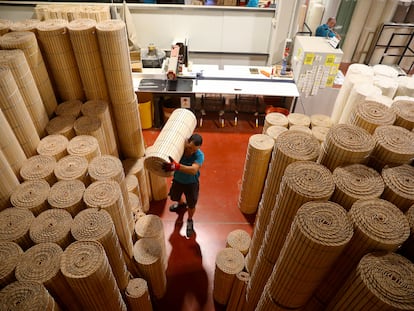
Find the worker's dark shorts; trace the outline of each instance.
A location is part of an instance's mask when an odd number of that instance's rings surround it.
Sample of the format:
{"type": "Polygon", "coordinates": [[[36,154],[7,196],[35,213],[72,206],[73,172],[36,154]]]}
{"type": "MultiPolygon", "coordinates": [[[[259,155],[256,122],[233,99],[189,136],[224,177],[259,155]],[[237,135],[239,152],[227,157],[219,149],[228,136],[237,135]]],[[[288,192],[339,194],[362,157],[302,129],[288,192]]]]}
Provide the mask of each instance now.
{"type": "Polygon", "coordinates": [[[169,194],[172,201],[179,201],[183,193],[184,193],[188,207],[193,209],[196,205],[198,199],[199,191],[199,183],[186,184],[182,184],[174,180],[173,179],[169,194]]]}

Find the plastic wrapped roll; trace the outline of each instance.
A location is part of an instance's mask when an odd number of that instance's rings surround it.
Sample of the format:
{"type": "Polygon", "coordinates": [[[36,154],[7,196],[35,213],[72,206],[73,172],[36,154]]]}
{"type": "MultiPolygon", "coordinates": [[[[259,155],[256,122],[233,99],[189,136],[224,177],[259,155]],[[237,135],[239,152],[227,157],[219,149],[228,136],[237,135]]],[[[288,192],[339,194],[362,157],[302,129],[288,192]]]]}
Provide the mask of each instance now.
{"type": "Polygon", "coordinates": [[[67,155],[59,160],[56,164],[54,171],[54,173],[58,181],[67,180],[78,180],[82,182],[86,186],[90,185],[90,181],[88,173],[88,161],[85,157],[74,155],[67,155]]]}
{"type": "Polygon", "coordinates": [[[267,128],[264,134],[268,135],[269,136],[275,140],[277,139],[280,134],[288,130],[287,128],[282,126],[278,126],[272,125],[267,128]]]}
{"type": "Polygon", "coordinates": [[[149,293],[148,285],[146,280],[142,278],[136,278],[129,280],[128,285],[125,291],[126,300],[128,306],[131,311],[151,311],[153,310],[151,301],[149,293]]]}
{"type": "Polygon", "coordinates": [[[76,120],[74,124],[74,128],[76,135],[89,135],[95,137],[98,141],[99,146],[102,154],[109,154],[108,144],[106,140],[102,125],[102,123],[100,119],[94,116],[82,116],[76,120]]]}
{"type": "Polygon", "coordinates": [[[50,191],[50,185],[44,180],[36,180],[32,181],[26,181],[20,184],[11,195],[10,200],[11,204],[15,207],[21,208],[25,208],[29,210],[36,216],[42,212],[49,208],[47,201],[48,196],[50,191]]]}
{"type": "Polygon", "coordinates": [[[399,74],[396,68],[393,67],[389,65],[381,64],[377,64],[372,67],[375,76],[383,76],[395,79],[396,78],[397,78],[399,74]]]}
{"type": "Polygon", "coordinates": [[[314,33],[315,33],[317,27],[321,24],[323,15],[325,8],[325,6],[320,3],[315,2],[311,2],[308,8],[308,10],[306,18],[306,23],[309,27],[313,34],[314,33]]]}
{"type": "Polygon", "coordinates": [[[53,118],[47,123],[46,127],[46,131],[48,135],[61,135],[65,136],[68,140],[71,140],[76,134],[75,135],[74,125],[76,120],[73,116],[65,115],[60,115],[62,116],[57,116],[53,118]]]}
{"type": "Polygon", "coordinates": [[[56,182],[56,178],[54,174],[54,170],[56,166],[56,160],[53,156],[45,155],[35,155],[26,160],[23,164],[20,170],[20,175],[25,181],[42,179],[46,180],[49,184],[51,186],[56,182]]]}
{"type": "Polygon", "coordinates": [[[288,118],[289,128],[294,125],[301,125],[306,127],[310,127],[311,120],[310,117],[304,114],[298,113],[291,113],[286,117],[288,118]]]}
{"type": "Polygon", "coordinates": [[[395,125],[403,127],[409,130],[410,130],[414,129],[414,98],[410,97],[395,97],[393,103],[391,107],[395,112],[397,116],[397,118],[394,124],[395,125]]]}
{"type": "Polygon", "coordinates": [[[414,78],[411,76],[400,76],[397,78],[398,86],[397,90],[395,96],[395,97],[399,96],[403,96],[414,97],[414,78]]]}
{"type": "Polygon", "coordinates": [[[383,76],[375,76],[374,79],[374,85],[380,88],[382,92],[382,95],[384,95],[391,98],[395,98],[394,97],[398,88],[398,81],[394,78],[383,76]]]}
{"type": "Polygon", "coordinates": [[[73,100],[68,100],[61,103],[57,106],[55,110],[55,114],[58,116],[70,116],[75,118],[75,119],[79,117],[81,113],[82,101],[75,99],[73,100]]]}
{"type": "Polygon", "coordinates": [[[273,112],[266,114],[264,123],[263,128],[263,133],[265,133],[268,127],[273,126],[279,126],[287,128],[289,123],[288,119],[284,114],[276,112],[273,112]]]}
{"type": "Polygon", "coordinates": [[[226,247],[228,247],[236,249],[240,251],[245,257],[247,253],[248,253],[251,241],[251,237],[245,230],[237,229],[232,231],[227,235],[226,242],[226,247]]]}
{"type": "Polygon", "coordinates": [[[24,251],[33,245],[31,238],[30,240],[29,231],[30,227],[35,218],[32,212],[26,209],[22,208],[7,208],[0,212],[0,242],[4,242],[9,241],[17,243],[24,251]]]}
{"type": "Polygon", "coordinates": [[[48,135],[42,139],[38,145],[36,150],[39,155],[48,155],[53,156],[56,160],[57,161],[67,155],[67,147],[69,142],[68,140],[65,136],[61,135],[48,135]]]}
{"type": "Polygon", "coordinates": [[[4,287],[13,282],[16,281],[15,274],[15,268],[19,261],[23,251],[19,245],[14,242],[4,241],[0,243],[0,289],[4,288],[4,287]]]}
{"type": "Polygon", "coordinates": [[[0,188],[0,211],[9,207],[10,207],[10,197],[11,195],[19,185],[19,181],[13,171],[12,168],[7,161],[2,151],[0,149],[0,177],[2,181],[0,188]]]}
{"type": "Polygon", "coordinates": [[[132,174],[136,176],[138,180],[140,193],[140,198],[143,211],[146,212],[148,211],[150,206],[149,204],[150,186],[147,181],[146,171],[144,165],[144,158],[138,159],[134,159],[130,158],[126,159],[122,162],[124,167],[125,175],[132,174]]]}
{"type": "Polygon", "coordinates": [[[85,205],[83,201],[83,196],[85,189],[85,185],[79,180],[61,180],[54,184],[51,188],[48,197],[48,202],[51,207],[55,209],[61,209],[69,212],[72,217],[75,217],[81,210],[85,209],[85,205]]]}
{"type": "Polygon", "coordinates": [[[86,158],[89,162],[96,157],[100,156],[101,152],[98,141],[96,138],[90,135],[80,135],[74,137],[68,142],[67,146],[67,150],[68,154],[73,155],[81,156],[86,158]]]}

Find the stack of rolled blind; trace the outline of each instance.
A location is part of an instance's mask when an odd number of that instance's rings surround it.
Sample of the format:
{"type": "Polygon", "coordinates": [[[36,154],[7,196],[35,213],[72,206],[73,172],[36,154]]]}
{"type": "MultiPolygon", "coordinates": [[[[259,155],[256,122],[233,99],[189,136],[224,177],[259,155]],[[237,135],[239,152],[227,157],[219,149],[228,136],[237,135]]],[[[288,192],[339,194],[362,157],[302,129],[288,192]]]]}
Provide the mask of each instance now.
{"type": "Polygon", "coordinates": [[[411,131],[414,127],[414,98],[412,97],[395,97],[393,103],[391,107],[395,112],[397,117],[395,123],[394,122],[395,125],[403,127],[411,131]]]}
{"type": "Polygon", "coordinates": [[[348,214],[354,226],[354,235],[341,255],[333,265],[331,271],[328,273],[315,292],[312,300],[317,300],[324,308],[334,296],[342,285],[348,276],[357,265],[361,258],[366,254],[374,250],[382,250],[392,252],[396,250],[409,236],[409,227],[407,219],[404,215],[396,206],[389,202],[381,199],[375,199],[359,200],[354,203],[348,214]]]}
{"type": "Polygon", "coordinates": [[[26,181],[22,183],[15,189],[11,195],[10,200],[12,206],[20,208],[25,208],[32,212],[36,216],[42,212],[49,208],[47,201],[48,196],[50,191],[50,185],[44,180],[36,180],[32,181],[26,181]]]}
{"type": "Polygon", "coordinates": [[[375,142],[375,147],[374,147],[369,160],[369,165],[379,171],[383,169],[385,165],[394,165],[392,166],[409,163],[414,157],[414,133],[402,127],[392,125],[384,126],[378,126],[373,135],[373,138],[375,142]]]}
{"type": "Polygon", "coordinates": [[[414,97],[414,78],[411,76],[399,76],[397,79],[398,83],[398,87],[396,92],[395,97],[400,96],[405,96],[414,97]]]}
{"type": "Polygon", "coordinates": [[[0,178],[2,181],[0,185],[0,211],[10,206],[10,197],[11,195],[19,185],[19,181],[17,177],[12,168],[8,162],[2,151],[0,149],[0,178]]]}
{"type": "Polygon", "coordinates": [[[165,172],[162,168],[162,164],[166,162],[170,162],[168,156],[172,157],[175,161],[179,161],[184,153],[184,146],[186,141],[192,134],[196,126],[197,122],[195,115],[190,110],[183,108],[175,109],[162,129],[154,143],[151,147],[147,149],[144,164],[146,169],[160,176],[168,177],[173,174],[170,172],[165,172]]]}
{"type": "Polygon", "coordinates": [[[298,131],[310,134],[312,134],[312,130],[309,127],[301,125],[292,125],[289,127],[289,131],[298,131]]]}
{"type": "Polygon", "coordinates": [[[33,180],[43,179],[48,182],[51,187],[56,181],[56,178],[54,174],[54,170],[56,166],[56,160],[53,156],[47,155],[35,155],[26,160],[22,165],[20,171],[20,175],[24,181],[33,180]]]}
{"type": "Polygon", "coordinates": [[[122,293],[127,287],[129,279],[129,273],[122,254],[122,250],[116,233],[114,224],[110,215],[107,211],[94,208],[90,208],[79,213],[74,219],[71,231],[74,238],[78,241],[88,241],[88,240],[100,242],[104,248],[118,286],[118,287],[122,293]]]}
{"type": "Polygon", "coordinates": [[[327,310],[410,310],[414,309],[414,266],[412,262],[400,255],[394,253],[374,252],[366,255],[362,258],[353,272],[347,279],[342,288],[330,303],[327,310]]]}
{"type": "Polygon", "coordinates": [[[70,231],[73,219],[69,212],[63,210],[51,209],[45,211],[38,215],[32,223],[29,230],[29,234],[31,239],[35,244],[44,243],[55,243],[59,245],[64,250],[73,240],[70,231]]]}
{"type": "Polygon", "coordinates": [[[238,202],[238,206],[241,212],[247,214],[252,214],[256,212],[262,193],[266,178],[274,144],[274,140],[269,136],[262,134],[255,134],[250,137],[247,149],[242,179],[242,183],[238,202]]]}
{"type": "Polygon", "coordinates": [[[128,41],[125,22],[118,20],[108,20],[99,22],[96,26],[97,35],[99,47],[110,99],[112,104],[115,122],[119,139],[121,151],[124,157],[134,157],[138,158],[144,156],[145,150],[137,101],[137,97],[134,91],[129,51],[128,41]]]}
{"type": "Polygon", "coordinates": [[[34,79],[46,110],[49,118],[52,116],[57,104],[56,98],[53,89],[38,43],[35,34],[31,32],[10,32],[0,38],[0,47],[3,49],[19,49],[23,51],[31,70],[34,79]]]}
{"type": "Polygon", "coordinates": [[[59,181],[52,186],[49,193],[48,198],[48,202],[51,208],[64,210],[70,213],[71,216],[74,217],[82,210],[86,208],[83,201],[83,196],[85,189],[84,183],[79,180],[63,180],[59,181]]]}
{"type": "Polygon", "coordinates": [[[276,112],[273,112],[266,114],[263,127],[263,132],[261,133],[265,134],[266,130],[271,126],[279,126],[287,128],[289,123],[288,119],[284,114],[276,112]]]}
{"type": "Polygon", "coordinates": [[[15,32],[21,32],[28,31],[36,33],[36,28],[40,21],[39,19],[26,19],[24,20],[14,21],[10,26],[10,31],[15,32]]]}
{"type": "Polygon", "coordinates": [[[222,305],[226,305],[229,301],[233,285],[236,279],[236,275],[242,271],[244,267],[244,258],[243,254],[239,251],[235,249],[230,248],[226,248],[219,251],[216,256],[215,265],[214,279],[213,290],[213,297],[216,302],[222,305]]]}
{"type": "Polygon", "coordinates": [[[82,116],[76,120],[74,124],[74,128],[76,135],[89,135],[95,137],[98,141],[99,146],[102,154],[110,154],[108,146],[109,145],[106,139],[101,120],[94,116],[82,116]]]}
{"type": "Polygon", "coordinates": [[[355,202],[360,199],[371,199],[380,197],[384,190],[384,182],[380,174],[373,169],[362,164],[353,164],[336,168],[333,172],[333,178],[335,185],[335,190],[330,199],[330,200],[339,204],[347,210],[349,211],[355,202]]]}
{"type": "Polygon", "coordinates": [[[48,135],[61,135],[65,136],[68,140],[72,139],[76,134],[75,135],[74,125],[76,120],[73,116],[67,115],[60,115],[62,116],[57,116],[52,118],[47,124],[45,129],[48,135]]]}
{"type": "Polygon", "coordinates": [[[394,98],[395,95],[398,88],[398,83],[394,78],[382,76],[374,76],[373,84],[377,87],[381,89],[382,95],[386,96],[390,98],[394,98]]]}
{"type": "Polygon", "coordinates": [[[258,214],[256,217],[256,221],[250,248],[246,258],[246,264],[247,270],[251,273],[264,238],[265,232],[271,216],[272,211],[274,207],[283,175],[287,166],[292,163],[298,161],[316,161],[319,155],[320,150],[320,146],[317,140],[309,134],[298,132],[290,132],[288,131],[281,134],[276,141],[274,146],[271,160],[261,200],[259,204],[258,214]]]}
{"type": "MultiPolygon", "coordinates": [[[[152,199],[157,201],[166,199],[168,196],[168,187],[167,178],[162,176],[160,176],[150,171],[149,172],[149,178],[151,189],[152,199]]],[[[148,151],[152,149],[152,147],[150,147],[145,150],[149,150],[148,151]]]]}
{"type": "Polygon", "coordinates": [[[88,168],[88,161],[85,157],[74,155],[67,155],[59,160],[56,164],[54,171],[54,173],[58,181],[67,180],[78,180],[82,182],[87,187],[90,183],[89,175],[87,174],[88,168]]]}
{"type": "Polygon", "coordinates": [[[321,152],[317,162],[324,165],[332,171],[337,167],[349,164],[359,163],[363,163],[367,161],[369,156],[374,148],[375,142],[371,135],[365,130],[354,125],[344,124],[337,124],[332,127],[328,133],[324,142],[321,147],[321,152]]]}
{"type": "Polygon", "coordinates": [[[127,189],[129,193],[132,193],[138,196],[140,195],[138,178],[134,175],[130,174],[125,176],[125,182],[127,189]]]}
{"type": "Polygon", "coordinates": [[[3,288],[12,282],[16,281],[15,274],[15,268],[20,259],[21,255],[23,254],[23,250],[21,248],[17,243],[9,241],[2,241],[0,244],[0,288],[3,288]]]}
{"type": "Polygon", "coordinates": [[[69,34],[67,28],[68,22],[61,19],[54,19],[40,22],[37,26],[37,37],[42,47],[43,55],[49,65],[49,69],[56,85],[56,90],[61,101],[75,99],[84,100],[84,93],[78,67],[71,44],[69,34]]]}
{"type": "Polygon", "coordinates": [[[142,216],[146,215],[143,211],[141,206],[140,204],[140,200],[138,196],[136,194],[129,192],[129,200],[131,208],[133,215],[134,222],[136,223],[138,219],[142,216]]]}
{"type": "Polygon", "coordinates": [[[144,158],[136,159],[129,158],[122,161],[124,169],[126,175],[132,174],[136,176],[138,180],[140,193],[140,198],[143,211],[146,212],[149,210],[149,201],[150,186],[147,181],[146,171],[144,165],[144,158]]]}
{"type": "Polygon", "coordinates": [[[383,169],[381,174],[385,184],[385,188],[383,193],[381,197],[397,206],[402,212],[407,212],[410,207],[414,204],[414,167],[407,164],[402,165],[394,167],[387,167],[383,169]]]}
{"type": "Polygon", "coordinates": [[[89,162],[96,157],[100,156],[101,152],[98,141],[96,138],[90,135],[80,135],[74,137],[68,142],[67,147],[67,153],[70,155],[75,155],[85,157],[87,160],[89,162]]]}
{"type": "Polygon", "coordinates": [[[57,134],[58,135],[49,135],[42,138],[38,145],[36,150],[39,155],[48,155],[52,156],[58,161],[62,158],[67,155],[67,148],[69,141],[65,136],[57,134]]]}
{"type": "Polygon", "coordinates": [[[6,118],[26,156],[29,157],[36,154],[36,148],[40,141],[40,139],[35,126],[14,78],[11,70],[6,66],[0,66],[0,106],[6,118]]]}
{"type": "Polygon", "coordinates": [[[280,134],[288,130],[286,127],[274,125],[272,125],[268,127],[267,128],[263,133],[269,136],[275,140],[277,139],[280,134]]]}
{"type": "Polygon", "coordinates": [[[35,282],[43,284],[59,305],[70,310],[82,310],[77,300],[75,295],[68,285],[60,270],[60,262],[63,251],[59,245],[54,243],[43,243],[33,246],[25,251],[16,267],[16,280],[23,282],[35,282]]]}
{"type": "Polygon", "coordinates": [[[288,122],[289,128],[294,125],[298,125],[310,128],[311,121],[310,117],[304,114],[300,113],[291,113],[286,117],[288,118],[288,122]]]}
{"type": "Polygon", "coordinates": [[[391,108],[377,102],[369,101],[369,100],[362,103],[358,103],[355,108],[350,117],[349,123],[360,127],[373,134],[375,130],[378,126],[385,125],[393,125],[396,119],[396,114],[391,108]]]}
{"type": "Polygon", "coordinates": [[[127,309],[118,287],[103,246],[98,241],[76,241],[67,247],[62,256],[61,261],[61,270],[69,285],[72,289],[81,305],[83,310],[119,310],[126,311],[127,309]]]}
{"type": "Polygon", "coordinates": [[[330,129],[331,128],[318,126],[313,126],[311,130],[312,135],[320,142],[321,145],[325,140],[327,135],[330,129]]]}
{"type": "Polygon", "coordinates": [[[75,119],[79,117],[81,113],[82,102],[80,100],[74,99],[72,100],[68,100],[61,103],[57,106],[55,110],[55,114],[58,116],[70,116],[75,118],[75,119]]]}
{"type": "Polygon", "coordinates": [[[149,294],[147,281],[142,278],[135,278],[128,281],[128,285],[125,292],[126,300],[129,310],[134,311],[153,311],[151,300],[149,294]]]}
{"type": "Polygon", "coordinates": [[[108,154],[118,157],[117,137],[115,132],[115,128],[113,124],[108,102],[107,101],[96,99],[98,100],[90,100],[84,103],[81,110],[83,115],[88,116],[94,116],[100,119],[105,138],[105,142],[107,143],[108,154]]]}
{"type": "Polygon", "coordinates": [[[315,114],[310,116],[310,124],[312,128],[317,127],[322,127],[329,128],[333,126],[333,122],[331,118],[329,116],[321,114],[315,114]]]}
{"type": "Polygon", "coordinates": [[[410,235],[408,239],[406,240],[402,246],[399,251],[402,254],[407,258],[414,262],[414,205],[412,205],[405,214],[408,220],[410,228],[410,235]]]}
{"type": "Polygon", "coordinates": [[[11,20],[4,19],[0,19],[0,35],[2,36],[7,33],[8,33],[10,29],[10,24],[11,26],[12,22],[11,20]]]}
{"type": "Polygon", "coordinates": [[[17,243],[24,251],[34,244],[30,238],[29,233],[30,226],[35,218],[32,212],[26,209],[20,208],[7,208],[0,212],[0,242],[4,242],[8,241],[17,243]]]}
{"type": "Polygon", "coordinates": [[[335,261],[349,242],[353,234],[353,228],[345,210],[338,203],[315,201],[303,204],[297,212],[284,245],[281,251],[265,290],[269,292],[272,299],[276,304],[287,309],[298,309],[304,306],[335,261]]]}
{"type": "Polygon", "coordinates": [[[227,235],[226,242],[226,247],[234,248],[235,249],[240,251],[245,257],[247,253],[248,253],[251,241],[251,238],[249,234],[244,230],[240,229],[237,229],[232,231],[227,235]]]}
{"type": "Polygon", "coordinates": [[[165,270],[164,265],[162,259],[162,251],[161,246],[156,239],[148,238],[140,238],[134,245],[134,255],[135,263],[139,271],[142,276],[148,283],[151,295],[158,299],[162,298],[165,295],[167,287],[167,282],[165,270]]]}
{"type": "Polygon", "coordinates": [[[246,297],[246,292],[247,284],[249,280],[250,276],[247,272],[243,271],[242,271],[238,273],[237,272],[232,288],[229,300],[227,305],[226,310],[231,311],[242,311],[246,300],[245,295],[246,297]]]}

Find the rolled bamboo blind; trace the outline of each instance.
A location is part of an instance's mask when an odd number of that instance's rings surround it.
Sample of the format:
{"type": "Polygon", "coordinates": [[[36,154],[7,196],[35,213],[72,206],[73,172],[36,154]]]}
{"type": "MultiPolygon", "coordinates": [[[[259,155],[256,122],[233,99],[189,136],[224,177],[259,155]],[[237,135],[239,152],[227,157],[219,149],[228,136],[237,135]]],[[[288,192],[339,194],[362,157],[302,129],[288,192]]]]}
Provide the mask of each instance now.
{"type": "Polygon", "coordinates": [[[376,95],[374,96],[369,96],[365,98],[365,101],[369,102],[373,102],[384,105],[387,107],[391,107],[392,103],[393,103],[393,99],[390,98],[386,96],[382,95],[376,95]]]}
{"type": "Polygon", "coordinates": [[[165,294],[167,289],[167,282],[166,275],[162,258],[162,248],[157,239],[147,238],[140,238],[134,245],[134,256],[135,262],[141,275],[148,283],[149,288],[151,295],[158,299],[162,298],[165,294]]]}
{"type": "Polygon", "coordinates": [[[67,147],[67,151],[69,155],[75,155],[85,157],[89,163],[93,159],[101,155],[101,151],[99,145],[98,140],[94,137],[90,135],[80,135],[74,137],[68,142],[67,147]]]}
{"type": "Polygon", "coordinates": [[[395,125],[403,127],[411,131],[414,127],[414,98],[412,97],[396,97],[393,102],[392,107],[391,105],[392,108],[395,112],[397,117],[395,123],[394,122],[395,125]]]}
{"type": "Polygon", "coordinates": [[[232,288],[230,296],[226,310],[231,311],[242,311],[245,303],[245,297],[247,284],[250,277],[250,276],[247,272],[243,271],[237,273],[232,288]]]}
{"type": "Polygon", "coordinates": [[[88,168],[88,160],[84,157],[76,155],[67,155],[59,160],[56,164],[54,171],[54,173],[58,181],[67,180],[78,180],[82,182],[87,187],[90,183],[89,175],[87,174],[88,168]]]}
{"type": "Polygon", "coordinates": [[[20,175],[23,179],[25,181],[43,179],[48,182],[51,187],[56,181],[56,178],[54,174],[54,170],[56,166],[56,160],[53,156],[47,155],[35,155],[26,160],[22,165],[20,171],[20,175]]]}
{"type": "Polygon", "coordinates": [[[46,131],[48,135],[59,135],[59,134],[64,136],[69,140],[71,140],[76,134],[74,128],[75,123],[76,119],[72,116],[66,115],[60,115],[62,116],[57,116],[50,119],[46,126],[46,131]]]}
{"type": "Polygon", "coordinates": [[[140,204],[140,202],[139,198],[136,194],[129,192],[129,200],[132,212],[133,214],[134,222],[135,224],[140,217],[141,217],[141,213],[144,213],[140,204]]]}
{"type": "Polygon", "coordinates": [[[409,259],[413,262],[414,262],[414,205],[412,205],[405,214],[408,220],[410,228],[410,234],[409,238],[405,241],[401,248],[399,252],[409,259]]]}
{"type": "Polygon", "coordinates": [[[76,120],[74,124],[74,128],[76,135],[89,135],[95,137],[98,141],[99,147],[102,154],[110,154],[108,146],[109,145],[106,139],[101,120],[94,116],[82,116],[76,120]]]}
{"type": "Polygon", "coordinates": [[[19,181],[13,171],[2,151],[0,149],[0,178],[2,181],[0,184],[0,211],[10,207],[10,197],[11,195],[19,185],[19,181]]]}
{"type": "Polygon", "coordinates": [[[2,36],[10,31],[10,26],[12,23],[12,21],[7,19],[0,19],[0,35],[2,36]]]}
{"type": "Polygon", "coordinates": [[[129,280],[128,285],[125,292],[126,300],[129,310],[134,311],[152,311],[153,309],[151,301],[149,294],[148,285],[146,280],[142,278],[136,278],[129,280]]]}
{"type": "Polygon", "coordinates": [[[301,125],[292,125],[289,127],[289,131],[297,131],[304,132],[310,134],[312,134],[312,130],[309,127],[301,125]]]}
{"type": "Polygon", "coordinates": [[[46,242],[31,247],[22,254],[16,268],[16,272],[15,272],[17,280],[21,282],[35,282],[44,285],[49,292],[59,305],[70,310],[82,310],[73,292],[70,288],[60,270],[60,262],[63,252],[62,248],[58,244],[46,242]]]}
{"type": "Polygon", "coordinates": [[[52,156],[58,161],[62,158],[67,155],[67,148],[69,141],[65,136],[58,134],[54,135],[49,135],[42,138],[38,145],[36,150],[39,155],[48,155],[52,156]]]}
{"type": "Polygon", "coordinates": [[[125,182],[128,192],[132,193],[138,196],[140,195],[138,178],[134,175],[130,174],[125,176],[125,182]]]}
{"type": "Polygon", "coordinates": [[[26,181],[22,183],[15,189],[11,195],[10,200],[12,206],[20,208],[25,208],[29,210],[36,216],[42,212],[49,208],[47,201],[48,196],[50,191],[50,185],[44,180],[36,180],[32,181],[26,181]]]}
{"type": "Polygon", "coordinates": [[[291,113],[286,117],[288,118],[289,128],[293,125],[301,125],[307,127],[311,126],[310,125],[311,120],[310,117],[304,114],[300,113],[291,113]]]}
{"type": "Polygon", "coordinates": [[[149,172],[149,177],[151,188],[152,199],[156,201],[166,199],[168,196],[168,191],[169,191],[168,187],[167,178],[155,174],[150,171],[149,172]]]}
{"type": "Polygon", "coordinates": [[[3,112],[9,124],[16,136],[26,156],[26,158],[36,154],[36,148],[39,143],[40,139],[25,103],[10,69],[4,66],[0,66],[0,108],[3,112]]]}
{"type": "Polygon", "coordinates": [[[37,311],[57,311],[61,310],[53,298],[42,284],[35,282],[23,282],[17,281],[10,284],[0,291],[0,307],[5,310],[12,309],[18,311],[30,310],[37,311]]]}
{"type": "Polygon", "coordinates": [[[61,263],[61,271],[78,299],[83,309],[90,310],[119,310],[126,311],[127,309],[117,285],[115,278],[113,274],[103,246],[98,241],[76,241],[67,247],[62,256],[61,263]]]}
{"type": "Polygon", "coordinates": [[[75,118],[75,119],[79,117],[81,113],[81,108],[83,104],[82,101],[75,99],[71,100],[69,100],[59,103],[55,110],[55,114],[58,116],[70,116],[75,118]]]}
{"type": "Polygon", "coordinates": [[[53,80],[56,85],[56,90],[61,101],[75,99],[84,100],[84,95],[83,88],[78,68],[71,44],[67,28],[68,22],[61,19],[54,19],[40,22],[37,26],[37,38],[42,47],[43,54],[49,66],[53,80]]]}
{"type": "Polygon", "coordinates": [[[330,200],[339,204],[348,211],[349,211],[355,202],[360,199],[371,199],[380,197],[384,190],[384,182],[380,174],[373,169],[362,164],[354,164],[336,168],[333,172],[333,178],[335,185],[335,190],[330,199],[330,200]]]}
{"type": "Polygon", "coordinates": [[[256,311],[286,311],[291,310],[293,309],[284,308],[276,303],[272,298],[268,290],[267,291],[268,287],[266,286],[263,292],[260,300],[256,307],[253,309],[256,311]]]}
{"type": "Polygon", "coordinates": [[[374,76],[373,85],[381,89],[382,95],[386,96],[393,99],[398,88],[398,82],[395,78],[380,76],[374,76]]]}
{"type": "Polygon", "coordinates": [[[144,163],[146,169],[160,176],[168,177],[173,174],[170,172],[165,172],[162,168],[162,164],[169,161],[169,156],[171,156],[174,160],[179,161],[184,153],[184,146],[186,141],[192,134],[196,126],[197,122],[195,115],[189,110],[183,108],[179,108],[174,110],[152,146],[146,150],[146,155],[144,163]]]}
{"type": "Polygon", "coordinates": [[[123,257],[122,251],[117,234],[116,233],[114,223],[110,215],[107,211],[94,208],[90,208],[81,212],[75,217],[72,225],[71,232],[74,238],[79,241],[86,241],[91,240],[100,242],[104,248],[107,256],[119,289],[120,289],[121,293],[126,289],[128,284],[130,275],[123,257]]]}
{"type": "Polygon", "coordinates": [[[265,134],[269,136],[275,140],[277,139],[280,134],[288,130],[286,127],[274,125],[268,126],[264,133],[265,134]]]}
{"type": "Polygon", "coordinates": [[[410,76],[399,76],[397,79],[398,83],[398,87],[396,92],[395,97],[400,96],[405,96],[414,97],[414,78],[410,76]]]}
{"type": "Polygon", "coordinates": [[[146,170],[144,166],[144,158],[136,159],[128,158],[122,162],[124,167],[125,175],[133,174],[138,178],[140,194],[140,198],[143,211],[146,212],[149,210],[150,204],[149,196],[150,192],[150,186],[147,181],[146,170]]]}
{"type": "Polygon", "coordinates": [[[29,66],[23,51],[15,49],[17,50],[0,50],[0,66],[7,66],[10,70],[14,78],[29,114],[39,136],[40,137],[45,136],[45,129],[46,125],[49,120],[45,107],[42,102],[42,100],[29,66]]]}
{"type": "Polygon", "coordinates": [[[251,241],[251,237],[247,231],[241,229],[237,229],[232,231],[227,235],[226,242],[226,247],[228,247],[236,249],[240,251],[245,257],[247,253],[248,253],[251,241]]]}
{"type": "Polygon", "coordinates": [[[312,136],[316,138],[319,142],[321,145],[325,140],[327,135],[330,129],[331,128],[318,126],[313,126],[311,130],[312,136]]]}
{"type": "Polygon", "coordinates": [[[414,266],[412,262],[400,255],[393,253],[377,252],[373,252],[366,255],[361,259],[356,268],[347,280],[338,294],[330,303],[327,310],[409,310],[414,309],[414,266]]]}
{"type": "Polygon", "coordinates": [[[22,208],[7,208],[0,212],[0,242],[4,242],[9,241],[17,243],[24,251],[33,245],[33,243],[29,236],[29,231],[31,223],[34,221],[35,217],[32,212],[26,209],[22,208]]]}
{"type": "Polygon", "coordinates": [[[263,133],[262,131],[263,135],[269,127],[272,126],[279,126],[287,128],[289,123],[288,119],[284,114],[276,112],[273,112],[266,114],[263,127],[263,133]]]}
{"type": "Polygon", "coordinates": [[[54,184],[51,188],[48,197],[48,202],[51,208],[64,210],[68,212],[74,218],[81,210],[85,209],[85,205],[83,201],[83,196],[85,191],[85,187],[84,183],[79,180],[61,180],[54,184]]]}
{"type": "Polygon", "coordinates": [[[310,122],[311,128],[318,127],[318,126],[322,127],[329,128],[333,126],[333,122],[330,116],[329,116],[322,114],[314,114],[310,116],[310,122]]]}
{"type": "Polygon", "coordinates": [[[53,88],[46,67],[45,63],[36,38],[35,34],[31,32],[10,32],[0,38],[0,47],[3,49],[19,49],[23,51],[30,67],[31,71],[49,118],[52,116],[57,105],[57,103],[53,88]]]}
{"type": "Polygon", "coordinates": [[[18,263],[23,252],[21,248],[17,243],[9,241],[2,241],[0,244],[0,290],[12,282],[16,281],[15,274],[15,268],[18,263]]]}
{"type": "Polygon", "coordinates": [[[349,164],[359,163],[363,163],[367,161],[369,156],[374,148],[375,142],[372,136],[365,130],[354,125],[344,124],[337,124],[332,127],[328,133],[324,142],[322,145],[320,154],[317,162],[324,165],[332,171],[337,167],[349,164]]]}
{"type": "Polygon", "coordinates": [[[394,167],[387,167],[383,169],[381,175],[383,179],[385,184],[385,188],[383,193],[381,197],[397,206],[403,213],[407,212],[410,207],[414,204],[414,167],[407,164],[402,165],[394,167]]]}
{"type": "Polygon", "coordinates": [[[40,21],[39,19],[27,19],[23,20],[15,21],[10,25],[10,31],[17,32],[30,31],[36,33],[36,28],[40,21]]]}
{"type": "Polygon", "coordinates": [[[92,19],[75,19],[68,24],[69,35],[74,53],[79,69],[80,75],[87,100],[109,100],[108,90],[107,88],[103,66],[101,58],[96,30],[96,21],[92,19]]]}

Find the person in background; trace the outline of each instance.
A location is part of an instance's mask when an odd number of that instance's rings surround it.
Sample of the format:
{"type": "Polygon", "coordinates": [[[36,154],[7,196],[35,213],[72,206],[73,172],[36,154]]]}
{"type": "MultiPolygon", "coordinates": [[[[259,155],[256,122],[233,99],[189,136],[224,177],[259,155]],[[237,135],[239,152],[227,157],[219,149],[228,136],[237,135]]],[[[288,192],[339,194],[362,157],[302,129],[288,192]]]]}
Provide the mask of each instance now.
{"type": "Polygon", "coordinates": [[[317,27],[315,32],[315,36],[329,38],[335,37],[339,40],[341,40],[341,39],[340,35],[336,33],[333,29],[335,27],[336,23],[336,19],[333,17],[329,17],[326,23],[321,25],[317,27]]]}
{"type": "Polygon", "coordinates": [[[199,183],[200,169],[204,161],[204,154],[200,149],[202,142],[202,137],[198,134],[194,134],[185,142],[184,153],[179,162],[179,163],[170,157],[169,156],[170,162],[163,163],[163,170],[167,172],[174,172],[172,183],[169,193],[171,200],[176,202],[170,206],[170,212],[176,212],[180,209],[188,207],[188,216],[186,232],[187,237],[191,237],[194,233],[193,220],[195,209],[199,194],[199,183]],[[185,197],[185,202],[183,198],[183,193],[185,197]]]}

